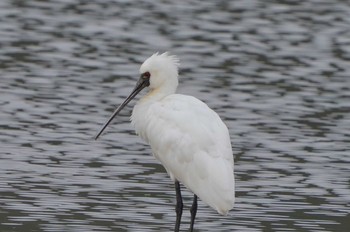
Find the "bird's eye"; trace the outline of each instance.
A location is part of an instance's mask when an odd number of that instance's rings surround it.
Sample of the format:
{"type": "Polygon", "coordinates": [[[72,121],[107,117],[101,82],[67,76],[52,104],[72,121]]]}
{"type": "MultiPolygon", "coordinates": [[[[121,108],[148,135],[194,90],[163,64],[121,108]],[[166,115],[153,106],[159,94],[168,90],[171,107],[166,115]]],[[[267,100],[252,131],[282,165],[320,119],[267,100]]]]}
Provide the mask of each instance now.
{"type": "Polygon", "coordinates": [[[148,78],[146,79],[150,78],[151,74],[149,72],[145,72],[144,74],[143,72],[143,76],[142,74],[143,78],[148,78]]]}

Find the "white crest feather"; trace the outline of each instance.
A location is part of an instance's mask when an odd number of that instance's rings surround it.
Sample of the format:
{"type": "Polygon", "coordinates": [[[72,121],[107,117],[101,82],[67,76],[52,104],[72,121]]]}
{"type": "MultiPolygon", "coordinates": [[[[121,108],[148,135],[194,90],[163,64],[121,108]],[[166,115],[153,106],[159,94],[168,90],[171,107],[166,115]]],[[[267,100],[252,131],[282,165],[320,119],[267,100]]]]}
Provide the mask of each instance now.
{"type": "Polygon", "coordinates": [[[180,62],[179,58],[175,55],[170,55],[169,52],[165,52],[159,55],[159,53],[158,52],[153,55],[158,56],[159,56],[163,58],[167,59],[173,63],[176,67],[179,67],[180,66],[180,62]]]}

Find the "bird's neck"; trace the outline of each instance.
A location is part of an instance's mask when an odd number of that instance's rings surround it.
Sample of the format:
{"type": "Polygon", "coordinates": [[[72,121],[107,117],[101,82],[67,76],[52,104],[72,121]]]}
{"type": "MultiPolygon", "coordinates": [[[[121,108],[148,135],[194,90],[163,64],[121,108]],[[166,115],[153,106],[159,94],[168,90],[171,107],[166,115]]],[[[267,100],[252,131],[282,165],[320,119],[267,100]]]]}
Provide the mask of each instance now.
{"type": "Polygon", "coordinates": [[[162,99],[167,96],[175,93],[177,88],[177,82],[176,84],[168,85],[164,85],[154,89],[150,89],[148,93],[142,98],[141,97],[140,103],[151,103],[156,101],[160,101],[162,99]]]}
{"type": "Polygon", "coordinates": [[[166,97],[170,95],[175,93],[177,88],[178,82],[176,77],[173,82],[169,81],[165,83],[157,88],[151,88],[147,94],[138,101],[134,108],[132,113],[131,120],[137,134],[139,134],[146,142],[148,141],[147,128],[152,119],[153,112],[150,111],[151,107],[150,106],[155,103],[159,102],[166,97]]]}
{"type": "Polygon", "coordinates": [[[132,125],[133,125],[137,134],[141,136],[141,138],[147,142],[148,140],[147,127],[151,121],[153,117],[150,117],[153,113],[149,110],[153,107],[150,106],[160,101],[165,97],[175,93],[176,89],[176,85],[175,88],[160,88],[150,89],[148,93],[138,101],[136,105],[134,107],[131,118],[132,125]]]}

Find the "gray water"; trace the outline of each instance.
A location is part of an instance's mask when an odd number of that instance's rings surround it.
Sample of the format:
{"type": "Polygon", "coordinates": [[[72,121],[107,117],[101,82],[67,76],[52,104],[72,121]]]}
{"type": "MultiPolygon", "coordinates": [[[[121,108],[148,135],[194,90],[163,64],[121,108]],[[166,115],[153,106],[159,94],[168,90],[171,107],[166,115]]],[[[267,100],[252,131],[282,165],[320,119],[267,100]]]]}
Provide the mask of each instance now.
{"type": "MultiPolygon", "coordinates": [[[[138,77],[138,69],[143,60],[155,52],[169,50],[182,60],[179,92],[196,96],[218,112],[229,128],[235,158],[236,204],[229,216],[221,216],[200,201],[195,231],[350,231],[350,3],[341,0],[279,1],[252,0],[218,1],[129,1],[125,0],[81,1],[66,0],[58,1],[1,0],[0,6],[0,231],[58,231],[172,231],[175,221],[173,184],[160,164],[152,157],[150,148],[137,137],[129,123],[132,106],[127,107],[97,142],[92,139],[114,109],[131,91],[138,77]]],[[[182,228],[185,232],[189,226],[189,209],[193,194],[183,189],[185,207],[182,228]]]]}

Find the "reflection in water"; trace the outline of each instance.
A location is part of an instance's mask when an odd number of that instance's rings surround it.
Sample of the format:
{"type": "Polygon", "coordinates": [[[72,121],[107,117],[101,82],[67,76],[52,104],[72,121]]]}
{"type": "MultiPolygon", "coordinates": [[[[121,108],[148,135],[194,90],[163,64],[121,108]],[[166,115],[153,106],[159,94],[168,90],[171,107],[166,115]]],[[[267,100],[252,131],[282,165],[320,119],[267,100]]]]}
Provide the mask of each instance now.
{"type": "MultiPolygon", "coordinates": [[[[150,149],[135,135],[128,121],[131,107],[125,109],[101,141],[96,142],[92,139],[102,122],[133,87],[138,75],[139,64],[153,52],[169,50],[179,56],[182,62],[180,92],[193,95],[205,101],[222,116],[230,129],[236,164],[237,205],[228,217],[223,217],[200,202],[196,225],[197,231],[346,231],[350,226],[348,219],[350,196],[349,178],[350,165],[349,146],[350,116],[349,20],[350,6],[344,1],[282,1],[278,3],[259,1],[204,2],[193,0],[189,3],[174,2],[120,1],[87,2],[65,1],[1,1],[0,6],[0,45],[1,92],[0,129],[1,158],[0,167],[0,231],[172,231],[175,216],[173,185],[162,168],[151,155],[150,149]]],[[[188,192],[184,194],[186,206],[190,205],[192,194],[188,192]]],[[[189,221],[188,209],[184,214],[184,229],[189,221]]]]}

